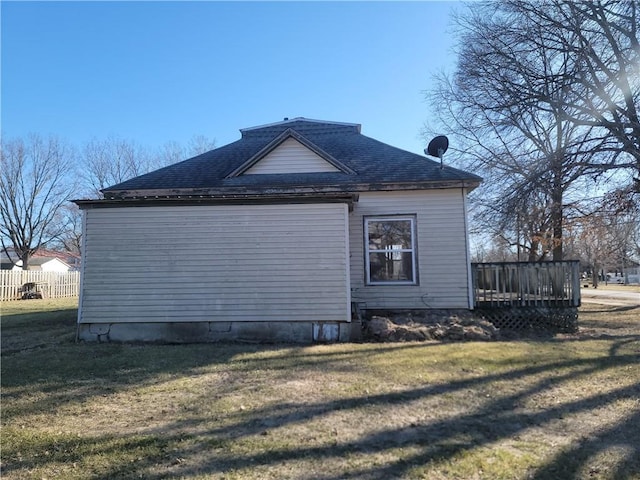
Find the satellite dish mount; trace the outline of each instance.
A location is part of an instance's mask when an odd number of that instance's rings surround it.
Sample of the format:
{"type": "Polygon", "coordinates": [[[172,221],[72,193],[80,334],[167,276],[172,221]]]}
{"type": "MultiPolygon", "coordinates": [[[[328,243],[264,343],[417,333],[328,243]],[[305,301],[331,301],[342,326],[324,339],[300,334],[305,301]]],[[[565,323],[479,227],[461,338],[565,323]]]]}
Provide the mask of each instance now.
{"type": "Polygon", "coordinates": [[[430,141],[427,148],[425,149],[425,153],[431,156],[440,158],[440,168],[443,169],[443,154],[447,151],[449,143],[448,138],[442,134],[441,136],[437,136],[430,141]]]}

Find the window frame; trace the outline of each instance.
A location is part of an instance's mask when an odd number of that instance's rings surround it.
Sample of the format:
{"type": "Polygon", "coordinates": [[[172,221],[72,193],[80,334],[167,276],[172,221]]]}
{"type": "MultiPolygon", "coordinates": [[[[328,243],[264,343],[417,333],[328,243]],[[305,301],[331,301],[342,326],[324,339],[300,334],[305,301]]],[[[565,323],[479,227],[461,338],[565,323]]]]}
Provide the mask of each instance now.
{"type": "Polygon", "coordinates": [[[398,214],[396,215],[386,215],[364,216],[363,221],[364,245],[365,285],[370,286],[414,286],[419,285],[418,262],[417,223],[417,216],[414,214],[398,214]],[[369,222],[390,222],[393,221],[410,221],[412,249],[374,250],[369,249],[369,222]],[[371,279],[370,256],[371,253],[389,253],[387,252],[404,253],[412,253],[412,266],[413,278],[410,280],[389,280],[377,281],[371,279]]]}

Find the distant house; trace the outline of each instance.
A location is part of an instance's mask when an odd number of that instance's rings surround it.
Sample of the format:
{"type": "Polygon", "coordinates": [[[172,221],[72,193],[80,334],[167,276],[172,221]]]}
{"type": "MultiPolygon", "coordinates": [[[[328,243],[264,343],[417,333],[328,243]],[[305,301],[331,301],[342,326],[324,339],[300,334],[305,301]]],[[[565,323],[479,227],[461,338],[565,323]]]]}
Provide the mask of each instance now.
{"type": "MultiPolygon", "coordinates": [[[[12,270],[16,268],[16,264],[4,253],[0,251],[0,270],[12,270]]],[[[17,267],[18,269],[21,267],[17,267]]]]}
{"type": "Polygon", "coordinates": [[[85,226],[78,335],[85,340],[197,341],[246,340],[310,342],[316,340],[349,340],[353,304],[362,309],[467,309],[473,306],[467,237],[466,200],[468,192],[478,186],[482,178],[363,136],[358,124],[296,118],[272,124],[242,129],[239,141],[103,190],[104,200],[76,200],[83,212],[85,226]]]}
{"type": "MultiPolygon", "coordinates": [[[[60,258],[60,255],[50,251],[39,250],[36,254],[29,258],[27,270],[33,271],[67,272],[71,270],[72,268],[69,264],[60,258]]],[[[9,258],[3,251],[0,255],[0,270],[22,270],[22,261],[17,256],[11,255],[9,258]]],[[[12,254],[11,250],[9,253],[12,254]]]]}
{"type": "Polygon", "coordinates": [[[67,251],[63,251],[46,249],[39,249],[33,258],[44,257],[51,258],[55,258],[59,260],[63,263],[67,265],[69,271],[79,271],[81,262],[81,255],[77,253],[67,251]]]}

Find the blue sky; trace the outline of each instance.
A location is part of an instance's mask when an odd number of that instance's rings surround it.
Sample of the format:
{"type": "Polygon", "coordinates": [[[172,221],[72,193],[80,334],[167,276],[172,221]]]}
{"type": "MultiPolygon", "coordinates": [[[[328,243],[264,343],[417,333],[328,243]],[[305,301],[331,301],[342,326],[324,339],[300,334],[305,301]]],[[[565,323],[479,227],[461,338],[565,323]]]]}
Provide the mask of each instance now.
{"type": "Polygon", "coordinates": [[[7,137],[24,136],[29,133],[54,134],[78,146],[94,137],[119,136],[151,148],[173,140],[185,145],[195,134],[215,138],[217,147],[239,139],[239,129],[280,121],[285,117],[302,117],[362,124],[362,134],[420,154],[425,146],[418,133],[431,114],[423,96],[434,73],[453,68],[452,40],[449,15],[459,4],[450,2],[1,2],[2,39],[2,133],[7,137]]]}

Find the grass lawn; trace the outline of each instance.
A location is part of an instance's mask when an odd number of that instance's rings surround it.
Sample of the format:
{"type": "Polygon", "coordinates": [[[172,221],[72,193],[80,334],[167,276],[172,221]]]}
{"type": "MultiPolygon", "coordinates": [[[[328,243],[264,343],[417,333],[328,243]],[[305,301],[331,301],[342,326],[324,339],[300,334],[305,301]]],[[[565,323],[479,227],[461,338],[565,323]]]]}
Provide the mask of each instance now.
{"type": "Polygon", "coordinates": [[[623,479],[640,478],[640,308],[585,305],[581,310],[581,331],[577,334],[514,340],[506,342],[355,344],[302,346],[225,344],[163,345],[75,344],[75,304],[68,300],[34,300],[2,303],[2,416],[1,447],[2,477],[8,479],[114,479],[118,478],[259,479],[623,479]]]}

